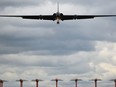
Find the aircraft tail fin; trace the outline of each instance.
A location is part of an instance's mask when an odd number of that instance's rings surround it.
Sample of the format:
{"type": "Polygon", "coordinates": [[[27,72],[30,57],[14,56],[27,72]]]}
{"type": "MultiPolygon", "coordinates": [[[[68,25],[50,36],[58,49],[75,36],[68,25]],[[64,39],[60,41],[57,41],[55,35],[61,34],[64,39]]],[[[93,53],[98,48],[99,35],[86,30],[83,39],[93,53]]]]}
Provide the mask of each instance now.
{"type": "Polygon", "coordinates": [[[59,1],[57,4],[57,12],[59,12],[59,1]]]}

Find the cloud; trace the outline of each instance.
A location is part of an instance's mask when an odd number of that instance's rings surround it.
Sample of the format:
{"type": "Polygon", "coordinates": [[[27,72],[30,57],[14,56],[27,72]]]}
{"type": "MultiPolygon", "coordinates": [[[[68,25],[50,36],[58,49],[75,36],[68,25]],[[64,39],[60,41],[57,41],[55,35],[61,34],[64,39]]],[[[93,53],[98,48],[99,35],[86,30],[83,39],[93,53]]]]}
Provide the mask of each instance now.
{"type": "Polygon", "coordinates": [[[14,7],[27,6],[36,5],[40,3],[41,2],[42,4],[42,1],[38,0],[40,1],[36,0],[35,1],[29,0],[22,1],[24,0],[17,1],[11,0],[10,0],[3,0],[5,1],[0,1],[0,5],[1,9],[3,7],[14,7]]]}
{"type": "Polygon", "coordinates": [[[66,73],[67,72],[68,74],[68,71],[72,73],[72,71],[74,72],[75,70],[78,71],[78,75],[79,73],[81,74],[86,72],[90,72],[92,69],[92,71],[96,68],[100,66],[102,69],[102,63],[104,66],[104,63],[108,64],[112,63],[113,66],[115,66],[115,63],[113,63],[115,55],[115,43],[113,44],[114,43],[98,42],[96,43],[96,47],[95,51],[91,52],[93,51],[88,52],[84,51],[78,52],[74,54],[65,56],[61,56],[53,55],[55,56],[50,55],[46,57],[46,54],[45,56],[35,55],[18,54],[14,54],[4,55],[0,56],[1,58],[1,62],[0,64],[7,64],[5,65],[9,64],[10,66],[14,65],[15,67],[15,65],[23,67],[21,66],[23,66],[27,67],[31,65],[31,66],[50,67],[52,70],[52,68],[57,69],[53,71],[55,72],[60,71],[61,71],[65,69],[66,71],[64,72],[64,71],[61,73],[66,73]],[[82,67],[86,67],[83,71],[83,68],[82,67]],[[50,59],[52,60],[48,62],[49,59],[50,59]],[[57,68],[58,68],[59,68],[58,71],[57,68]]]}
{"type": "MultiPolygon", "coordinates": [[[[79,87],[87,86],[89,87],[93,85],[87,80],[95,78],[101,78],[104,80],[108,80],[116,76],[115,71],[116,61],[115,57],[116,47],[115,39],[116,35],[115,25],[115,18],[96,18],[92,20],[80,20],[64,21],[58,26],[55,21],[32,20],[23,20],[20,18],[0,18],[0,67],[1,69],[0,74],[0,78],[12,81],[7,83],[4,86],[15,87],[20,83],[16,83],[15,80],[21,78],[30,80],[23,85],[28,86],[35,86],[35,83],[30,82],[32,79],[39,78],[45,80],[45,82],[41,83],[40,82],[40,86],[45,87],[46,85],[51,86],[56,86],[49,81],[54,78],[60,78],[64,80],[64,82],[61,82],[59,86],[68,86],[66,87],[72,86],[73,83],[68,83],[70,79],[77,78],[81,78],[88,81],[89,82],[85,82],[79,83],[79,87]]],[[[99,1],[101,0],[95,1],[88,0],[86,1],[80,0],[76,1],[76,0],[69,1],[63,0],[64,1],[59,1],[60,5],[60,11],[66,14],[105,14],[115,14],[115,1],[113,0],[109,1],[107,0],[99,1]]],[[[40,1],[42,0],[36,1],[29,0],[27,1],[14,1],[10,0],[8,1],[0,1],[1,14],[53,14],[56,10],[56,1],[50,0],[40,1]]],[[[100,87],[112,87],[113,83],[105,83],[101,82],[100,87]]]]}

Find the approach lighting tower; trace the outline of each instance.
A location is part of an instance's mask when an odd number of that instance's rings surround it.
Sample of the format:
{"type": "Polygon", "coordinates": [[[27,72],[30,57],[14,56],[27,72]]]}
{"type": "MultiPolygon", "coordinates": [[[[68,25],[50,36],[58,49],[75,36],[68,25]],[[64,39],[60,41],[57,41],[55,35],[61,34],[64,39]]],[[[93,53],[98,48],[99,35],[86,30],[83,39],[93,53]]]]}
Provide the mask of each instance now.
{"type": "Polygon", "coordinates": [[[3,87],[3,83],[8,81],[4,80],[1,80],[0,78],[0,87],[3,87]]]}
{"type": "Polygon", "coordinates": [[[78,87],[78,81],[83,81],[80,79],[73,79],[70,81],[75,81],[75,87],[78,87]]]}
{"type": "Polygon", "coordinates": [[[27,81],[28,80],[18,79],[20,80],[15,80],[19,82],[20,82],[20,87],[23,87],[23,81],[27,81]]]}
{"type": "Polygon", "coordinates": [[[41,81],[44,81],[40,79],[36,79],[31,81],[35,81],[36,83],[36,87],[38,87],[38,83],[41,81]]]}
{"type": "Polygon", "coordinates": [[[113,79],[109,81],[114,81],[115,85],[114,83],[114,87],[116,87],[116,79],[113,79]]]}
{"type": "Polygon", "coordinates": [[[56,87],[58,87],[58,81],[64,81],[60,79],[53,79],[50,81],[56,81],[56,87]]]}
{"type": "Polygon", "coordinates": [[[98,78],[90,80],[95,82],[95,87],[97,87],[97,81],[101,81],[101,79],[96,79],[98,78]]]}

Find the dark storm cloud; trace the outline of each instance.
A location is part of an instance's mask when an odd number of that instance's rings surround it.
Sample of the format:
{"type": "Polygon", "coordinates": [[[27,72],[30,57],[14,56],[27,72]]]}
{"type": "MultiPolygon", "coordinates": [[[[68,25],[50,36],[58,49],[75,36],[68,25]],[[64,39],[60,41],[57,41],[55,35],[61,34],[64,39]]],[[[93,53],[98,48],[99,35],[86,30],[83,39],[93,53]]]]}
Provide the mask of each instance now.
{"type": "Polygon", "coordinates": [[[95,19],[95,21],[89,20],[78,21],[78,23],[74,23],[77,21],[73,21],[73,24],[64,24],[65,22],[59,25],[53,24],[52,26],[51,21],[44,24],[42,23],[46,21],[44,21],[40,24],[37,22],[31,22],[27,20],[25,21],[21,19],[20,18],[19,23],[15,22],[17,20],[9,21],[4,22],[9,25],[10,28],[7,27],[3,25],[1,25],[2,31],[1,29],[0,39],[1,45],[0,53],[3,54],[22,53],[20,52],[25,53],[29,54],[29,53],[33,54],[52,55],[59,55],[70,54],[81,51],[90,51],[94,50],[94,41],[109,41],[114,42],[116,41],[115,36],[115,23],[111,21],[101,20],[103,21],[95,19]],[[111,27],[109,26],[112,22],[112,26],[111,27]],[[95,23],[98,21],[100,21],[99,23],[95,23]],[[49,23],[50,23],[50,25],[48,24],[46,24],[49,23]],[[45,26],[44,26],[45,24],[47,25],[45,26]],[[103,25],[104,23],[104,27],[103,25]]]}
{"type": "Polygon", "coordinates": [[[6,53],[4,54],[11,53],[17,53],[26,52],[24,53],[28,52],[26,53],[31,52],[35,52],[35,54],[49,54],[53,55],[56,54],[54,55],[67,54],[74,53],[78,51],[90,51],[94,49],[94,44],[89,41],[80,40],[76,39],[78,40],[74,39],[76,40],[62,40],[62,37],[57,39],[57,36],[54,36],[54,38],[47,38],[47,37],[42,39],[42,38],[35,39],[33,38],[16,38],[15,36],[11,36],[5,37],[7,36],[2,36],[0,37],[1,39],[1,47],[0,52],[1,54],[6,53]]]}
{"type": "Polygon", "coordinates": [[[75,29],[71,26],[67,27],[58,25],[53,26],[51,23],[51,26],[50,26],[47,21],[45,28],[43,22],[40,24],[37,23],[39,22],[32,22],[28,20],[24,20],[20,19],[10,21],[10,19],[6,21],[5,21],[2,21],[3,25],[1,25],[1,30],[0,39],[1,45],[0,53],[3,54],[10,54],[15,53],[13,54],[20,53],[26,53],[47,55],[58,55],[71,54],[80,51],[89,51],[94,50],[94,43],[89,40],[87,42],[86,38],[82,37],[83,34],[81,32],[83,31],[77,31],[80,29],[75,29]],[[5,26],[7,24],[9,26],[5,26]],[[4,22],[5,22],[5,24],[4,26],[4,22]],[[52,29],[51,27],[52,26],[52,29]],[[61,27],[63,28],[60,28],[61,27]]]}

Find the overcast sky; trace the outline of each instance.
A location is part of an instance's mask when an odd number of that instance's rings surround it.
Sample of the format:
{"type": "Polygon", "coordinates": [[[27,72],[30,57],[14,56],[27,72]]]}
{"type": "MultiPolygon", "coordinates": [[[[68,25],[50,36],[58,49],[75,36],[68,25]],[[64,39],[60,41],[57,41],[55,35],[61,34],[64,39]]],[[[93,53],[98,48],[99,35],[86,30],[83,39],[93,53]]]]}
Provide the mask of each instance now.
{"type": "MultiPolygon", "coordinates": [[[[86,82],[79,82],[79,87],[84,87],[82,86],[90,87],[94,87],[93,82],[89,81],[90,79],[99,78],[103,79],[103,81],[99,83],[99,87],[112,87],[114,82],[109,82],[108,80],[116,78],[116,21],[116,17],[111,17],[109,18],[98,18],[85,20],[61,21],[59,25],[56,24],[56,21],[34,20],[24,20],[20,18],[0,18],[0,75],[0,79],[4,79],[10,81],[4,84],[5,87],[19,87],[19,83],[14,81],[21,78],[29,81],[24,83],[24,87],[34,87],[35,83],[30,81],[35,78],[46,80],[40,83],[40,87],[55,87],[55,83],[50,81],[52,79],[57,78],[65,80],[59,83],[59,87],[68,86],[66,87],[74,86],[74,82],[69,81],[72,79],[77,78],[83,79],[86,82]]],[[[60,4],[60,11],[64,14],[71,14],[76,15],[81,14],[86,15],[84,14],[112,15],[116,14],[116,0],[56,0],[0,0],[0,15],[7,14],[5,15],[12,14],[19,14],[17,15],[26,14],[34,14],[38,15],[47,14],[51,14],[51,15],[57,11],[57,2],[61,3],[60,4]]]]}

